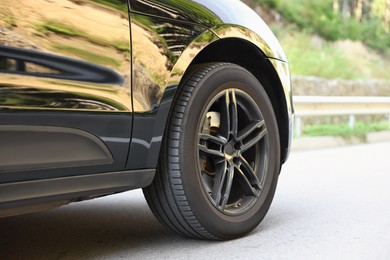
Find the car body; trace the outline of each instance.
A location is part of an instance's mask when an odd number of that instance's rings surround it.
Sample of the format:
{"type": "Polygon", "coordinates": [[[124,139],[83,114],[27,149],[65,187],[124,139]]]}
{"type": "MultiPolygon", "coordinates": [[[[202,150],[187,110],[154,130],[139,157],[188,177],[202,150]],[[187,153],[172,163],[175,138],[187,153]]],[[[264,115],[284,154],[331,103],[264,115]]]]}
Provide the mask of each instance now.
{"type": "MultiPolygon", "coordinates": [[[[47,1],[1,0],[0,13],[3,17],[0,30],[0,216],[10,216],[47,209],[73,202],[149,186],[156,178],[156,171],[161,153],[167,130],[180,91],[191,70],[204,64],[224,64],[221,69],[235,71],[232,65],[236,65],[250,73],[261,83],[270,102],[276,120],[280,150],[277,161],[279,166],[287,160],[292,136],[293,112],[289,69],[286,57],[276,38],[265,24],[250,8],[237,0],[143,0],[115,1],[63,0],[47,1]]],[[[240,92],[243,100],[253,100],[250,96],[240,92]]],[[[229,238],[233,236],[222,235],[209,238],[229,238]]],[[[208,65],[216,74],[218,68],[208,65]]],[[[235,99],[233,90],[229,97],[235,99]]]]}

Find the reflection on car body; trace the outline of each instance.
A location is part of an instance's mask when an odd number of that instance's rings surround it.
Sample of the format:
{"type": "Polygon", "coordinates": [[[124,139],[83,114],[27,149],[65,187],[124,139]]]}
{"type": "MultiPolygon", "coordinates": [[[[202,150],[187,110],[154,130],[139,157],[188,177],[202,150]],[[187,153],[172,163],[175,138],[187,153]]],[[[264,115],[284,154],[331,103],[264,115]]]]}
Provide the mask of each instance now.
{"type": "Polygon", "coordinates": [[[271,202],[282,163],[287,160],[291,143],[293,114],[289,69],[286,57],[276,38],[262,20],[244,4],[236,0],[112,0],[103,1],[85,0],[1,0],[0,5],[0,143],[0,216],[9,216],[51,208],[59,205],[142,187],[153,213],[170,228],[180,234],[192,237],[211,239],[228,239],[244,235],[254,228],[265,215],[271,202]]]}

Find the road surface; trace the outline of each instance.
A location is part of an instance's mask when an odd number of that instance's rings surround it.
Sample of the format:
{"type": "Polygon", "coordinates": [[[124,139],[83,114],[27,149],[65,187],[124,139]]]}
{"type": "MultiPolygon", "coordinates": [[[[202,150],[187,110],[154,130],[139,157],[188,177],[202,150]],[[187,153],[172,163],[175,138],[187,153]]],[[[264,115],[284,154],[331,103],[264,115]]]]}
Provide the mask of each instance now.
{"type": "Polygon", "coordinates": [[[157,222],[149,210],[140,191],[134,191],[112,196],[74,204],[53,210],[29,215],[0,219],[0,259],[202,259],[390,259],[390,143],[380,143],[306,152],[297,152],[291,155],[289,162],[284,167],[274,201],[268,214],[260,226],[247,237],[227,242],[208,242],[183,238],[172,233],[157,222]]]}

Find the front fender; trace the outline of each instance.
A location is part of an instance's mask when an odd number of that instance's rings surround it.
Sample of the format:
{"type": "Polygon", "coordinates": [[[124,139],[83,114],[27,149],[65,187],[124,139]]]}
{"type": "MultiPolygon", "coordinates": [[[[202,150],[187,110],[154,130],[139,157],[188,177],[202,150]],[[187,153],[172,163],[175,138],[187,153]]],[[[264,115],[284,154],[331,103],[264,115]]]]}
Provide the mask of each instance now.
{"type": "Polygon", "coordinates": [[[266,24],[253,10],[239,0],[130,0],[130,5],[132,12],[160,17],[174,21],[179,21],[191,24],[203,26],[209,29],[214,30],[216,34],[222,38],[225,37],[217,29],[226,26],[232,26],[245,28],[253,33],[261,36],[264,43],[270,51],[266,52],[269,58],[278,59],[287,62],[286,56],[278,41],[266,24]]]}
{"type": "Polygon", "coordinates": [[[249,40],[254,43],[270,58],[278,59],[287,63],[287,58],[279,42],[276,38],[273,33],[259,15],[246,5],[240,1],[236,0],[194,0],[213,12],[219,19],[214,21],[218,21],[220,22],[208,23],[202,23],[214,32],[218,37],[223,38],[227,37],[228,35],[232,33],[229,28],[245,28],[243,35],[242,33],[236,31],[233,33],[238,33],[241,37],[249,40]]]}
{"type": "Polygon", "coordinates": [[[161,99],[157,105],[149,111],[138,111],[134,113],[133,133],[130,150],[129,158],[126,169],[139,169],[154,168],[156,167],[168,117],[173,100],[180,83],[183,77],[194,58],[211,43],[219,39],[217,36],[209,30],[206,30],[194,39],[183,52],[175,64],[164,86],[161,86],[161,99]]]}

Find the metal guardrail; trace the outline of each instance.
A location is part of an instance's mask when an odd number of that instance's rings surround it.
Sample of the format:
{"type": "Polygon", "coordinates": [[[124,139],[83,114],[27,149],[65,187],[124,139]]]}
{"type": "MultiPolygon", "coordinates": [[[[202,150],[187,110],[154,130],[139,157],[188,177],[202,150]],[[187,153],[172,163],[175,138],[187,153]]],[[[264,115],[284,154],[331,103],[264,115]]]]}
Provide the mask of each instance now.
{"type": "Polygon", "coordinates": [[[321,96],[294,96],[294,102],[296,121],[295,125],[296,127],[295,132],[298,137],[302,134],[302,118],[310,116],[332,116],[349,115],[349,126],[352,130],[355,126],[355,116],[360,115],[383,115],[388,116],[389,124],[390,129],[390,97],[361,97],[321,96]]]}

